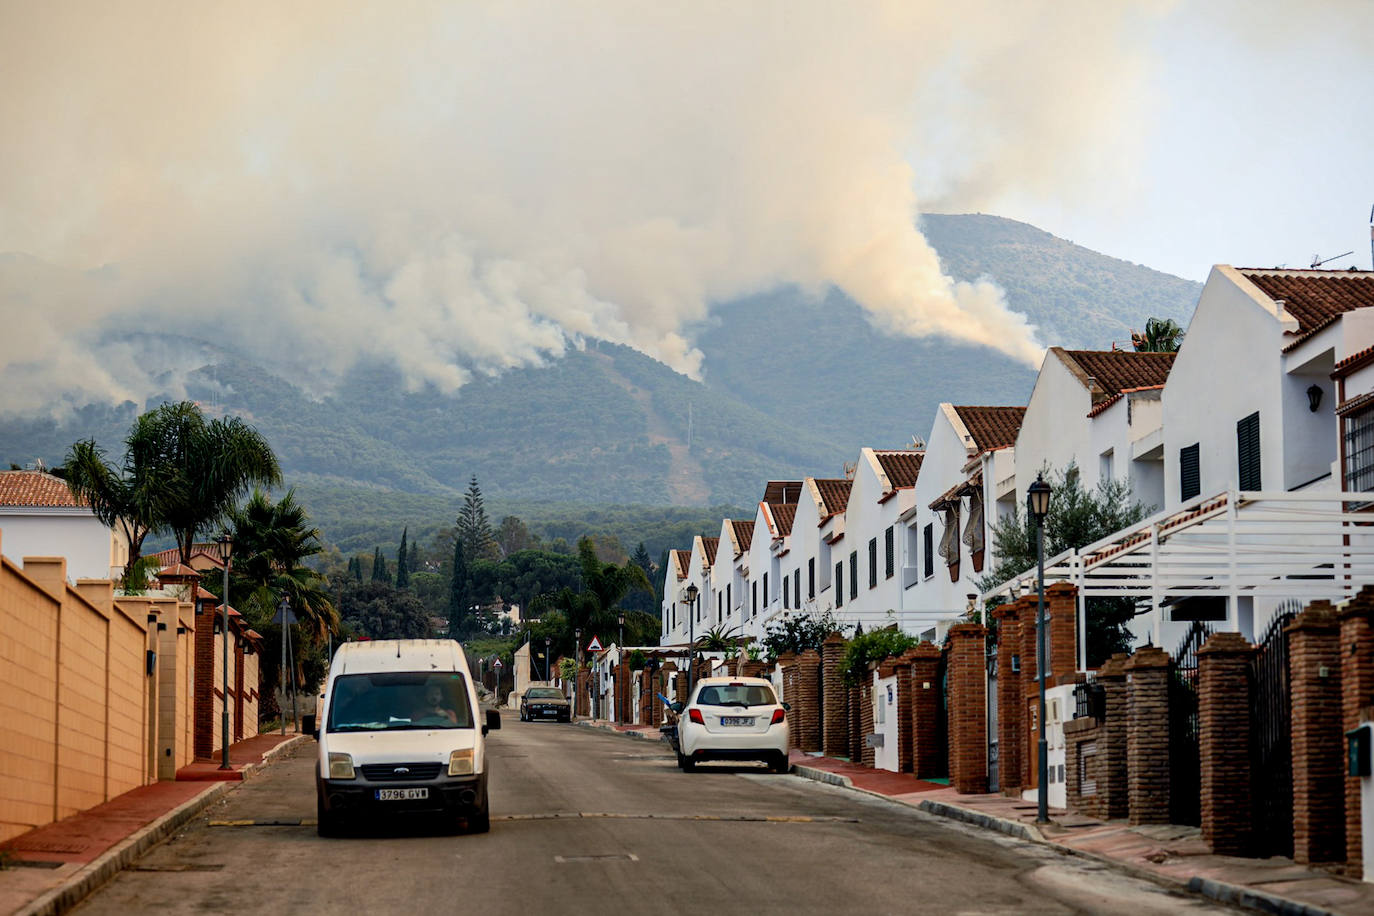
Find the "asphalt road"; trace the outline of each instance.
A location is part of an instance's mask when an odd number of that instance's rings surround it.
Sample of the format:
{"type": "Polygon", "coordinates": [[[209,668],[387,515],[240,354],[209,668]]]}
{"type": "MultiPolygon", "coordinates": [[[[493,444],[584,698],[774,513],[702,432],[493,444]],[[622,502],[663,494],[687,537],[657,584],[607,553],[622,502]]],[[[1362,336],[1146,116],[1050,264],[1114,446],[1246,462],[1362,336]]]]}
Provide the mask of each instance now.
{"type": "Polygon", "coordinates": [[[752,766],[705,765],[692,774],[678,772],[666,746],[569,725],[519,722],[510,714],[490,740],[492,829],[487,835],[447,835],[441,825],[410,824],[339,839],[319,839],[313,826],[290,823],[314,819],[314,743],[298,744],[85,902],[81,914],[172,913],[550,913],[903,913],[964,914],[1234,912],[1045,848],[945,821],[889,802],[795,777],[768,775],[752,766]]]}

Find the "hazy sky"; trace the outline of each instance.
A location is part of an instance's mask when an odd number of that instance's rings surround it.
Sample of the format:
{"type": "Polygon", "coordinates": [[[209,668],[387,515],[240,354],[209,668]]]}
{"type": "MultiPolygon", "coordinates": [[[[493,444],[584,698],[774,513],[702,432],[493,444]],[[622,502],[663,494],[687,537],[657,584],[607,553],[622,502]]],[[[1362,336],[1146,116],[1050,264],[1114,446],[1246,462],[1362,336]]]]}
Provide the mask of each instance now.
{"type": "Polygon", "coordinates": [[[457,391],[471,375],[544,362],[591,336],[629,343],[691,375],[702,362],[690,334],[716,303],[782,284],[846,290],[889,333],[980,342],[1034,365],[1043,343],[991,284],[952,284],[912,222],[918,209],[1012,216],[1105,253],[1199,280],[1211,264],[1306,267],[1313,255],[1356,254],[1332,265],[1369,267],[1368,212],[1374,201],[1374,70],[1363,59],[1374,35],[1372,2],[914,2],[405,2],[73,3],[0,0],[0,314],[1,408],[38,409],[58,391],[80,398],[140,397],[196,362],[177,350],[153,359],[123,351],[112,331],[158,330],[221,338],[319,391],[361,357],[394,361],[410,385],[457,391]]]}

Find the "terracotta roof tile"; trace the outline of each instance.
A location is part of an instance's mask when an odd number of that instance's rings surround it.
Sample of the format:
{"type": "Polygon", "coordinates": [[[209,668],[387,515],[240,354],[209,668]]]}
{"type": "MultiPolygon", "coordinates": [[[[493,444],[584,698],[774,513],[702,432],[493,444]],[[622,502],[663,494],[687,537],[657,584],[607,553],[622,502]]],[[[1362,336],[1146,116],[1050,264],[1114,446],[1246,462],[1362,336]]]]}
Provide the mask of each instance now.
{"type": "Polygon", "coordinates": [[[674,550],[672,552],[674,560],[676,564],[677,577],[680,579],[686,578],[690,570],[690,551],[674,550]]]}
{"type": "Polygon", "coordinates": [[[803,485],[803,481],[768,481],[762,501],[771,504],[794,504],[798,501],[803,485]]]}
{"type": "Polygon", "coordinates": [[[1239,272],[1271,299],[1284,301],[1284,309],[1298,321],[1299,326],[1296,337],[1286,345],[1293,346],[1335,321],[1341,314],[1360,308],[1374,307],[1374,271],[1276,270],[1240,269],[1239,272]]]}
{"type": "Polygon", "coordinates": [[[1114,397],[1125,390],[1161,386],[1166,382],[1176,354],[1119,350],[1111,351],[1061,351],[1072,369],[1075,363],[1082,374],[1093,379],[1100,390],[1093,402],[1114,397]]]}
{"type": "Polygon", "coordinates": [[[852,487],[852,480],[846,479],[825,479],[815,478],[814,482],[824,504],[821,514],[821,522],[845,510],[852,487]]]}
{"type": "Polygon", "coordinates": [[[781,537],[790,535],[796,511],[796,502],[787,504],[770,504],[769,508],[776,530],[777,535],[781,537]]]}
{"type": "Polygon", "coordinates": [[[875,456],[893,489],[903,489],[913,487],[917,480],[924,457],[924,453],[913,449],[874,451],[875,456]]]}
{"type": "Polygon", "coordinates": [[[973,438],[973,445],[978,453],[1014,445],[1026,408],[1022,407],[990,406],[953,406],[954,410],[973,438]]]}
{"type": "Polygon", "coordinates": [[[0,506],[34,508],[81,508],[86,504],[72,495],[65,481],[55,476],[42,471],[0,471],[0,506]]]}
{"type": "Polygon", "coordinates": [[[751,519],[749,520],[731,520],[734,536],[741,552],[745,552],[749,550],[751,544],[755,521],[751,519]]]}
{"type": "Polygon", "coordinates": [[[709,567],[714,565],[719,543],[719,537],[702,537],[702,543],[705,554],[705,565],[709,567]]]}
{"type": "Polygon", "coordinates": [[[1336,363],[1332,374],[1333,378],[1342,377],[1374,360],[1374,346],[1365,348],[1342,359],[1336,363]]]}

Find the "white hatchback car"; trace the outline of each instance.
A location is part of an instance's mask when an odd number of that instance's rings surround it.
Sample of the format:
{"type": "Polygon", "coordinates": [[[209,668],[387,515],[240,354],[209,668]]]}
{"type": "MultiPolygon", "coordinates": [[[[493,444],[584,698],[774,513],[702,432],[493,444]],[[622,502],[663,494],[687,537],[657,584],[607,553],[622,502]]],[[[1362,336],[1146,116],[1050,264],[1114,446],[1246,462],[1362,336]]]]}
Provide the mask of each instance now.
{"type": "Polygon", "coordinates": [[[775,774],[788,772],[789,727],[786,717],[787,704],[779,703],[770,680],[753,677],[712,677],[699,680],[681,713],[678,722],[678,766],[685,771],[692,771],[698,762],[709,760],[763,760],[775,774]]]}

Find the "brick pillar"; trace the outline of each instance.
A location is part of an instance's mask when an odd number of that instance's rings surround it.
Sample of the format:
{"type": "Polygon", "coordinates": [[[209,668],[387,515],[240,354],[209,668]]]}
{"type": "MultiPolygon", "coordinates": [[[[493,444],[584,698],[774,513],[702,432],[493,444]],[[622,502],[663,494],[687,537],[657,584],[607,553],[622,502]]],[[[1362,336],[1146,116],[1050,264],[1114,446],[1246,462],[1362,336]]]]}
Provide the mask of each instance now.
{"type": "Polygon", "coordinates": [[[1250,704],[1249,663],[1256,649],[1241,635],[1233,631],[1213,634],[1198,653],[1199,739],[1201,774],[1201,823],[1203,839],[1217,855],[1249,855],[1252,849],[1252,812],[1249,743],[1251,723],[1250,704]]]}
{"type": "Polygon", "coordinates": [[[851,762],[861,762],[863,742],[862,732],[861,697],[860,686],[846,686],[847,710],[848,714],[847,731],[847,742],[848,756],[851,762]]]}
{"type": "Polygon", "coordinates": [[[1072,683],[1077,670],[1077,588],[1069,583],[1061,582],[1046,587],[1046,624],[1050,638],[1048,668],[1052,680],[1047,682],[1047,686],[1072,683]]]}
{"type": "Polygon", "coordinates": [[[845,644],[844,638],[838,633],[832,633],[823,642],[821,651],[822,661],[822,691],[823,697],[822,750],[825,755],[835,757],[847,756],[848,751],[848,700],[847,691],[843,683],[841,667],[845,644]]]}
{"type": "Polygon", "coordinates": [[[817,752],[821,750],[821,738],[820,677],[821,655],[813,649],[808,649],[799,655],[796,662],[801,708],[799,744],[801,750],[808,752],[817,752]]]}
{"type": "Polygon", "coordinates": [[[197,612],[195,619],[194,647],[193,716],[193,753],[196,758],[210,759],[215,751],[214,692],[213,676],[214,670],[214,603],[210,600],[196,601],[197,612]]]}
{"type": "Polygon", "coordinates": [[[588,716],[589,703],[588,690],[589,670],[580,666],[576,671],[574,707],[576,716],[588,716]]]}
{"type": "Polygon", "coordinates": [[[999,787],[1004,796],[1019,797],[1024,784],[1025,712],[1025,691],[1021,667],[1022,635],[1017,603],[1000,606],[992,612],[998,631],[998,669],[997,692],[999,787]]]}
{"type": "Polygon", "coordinates": [[[859,706],[861,743],[859,761],[863,766],[873,768],[875,764],[875,749],[868,743],[868,736],[874,733],[875,728],[873,702],[874,695],[873,686],[873,672],[871,667],[865,672],[864,679],[859,688],[859,706]]]}
{"type": "Polygon", "coordinates": [[[948,699],[950,774],[951,784],[961,794],[986,793],[988,786],[987,757],[987,721],[985,656],[986,628],[979,624],[961,623],[950,628],[947,639],[949,647],[948,672],[949,682],[948,699]]]}
{"type": "Polygon", "coordinates": [[[688,671],[679,671],[675,684],[675,701],[685,705],[688,694],[688,671]]]}
{"type": "Polygon", "coordinates": [[[896,707],[898,751],[898,772],[913,772],[913,742],[912,737],[913,715],[913,686],[911,670],[911,657],[913,650],[909,649],[895,661],[893,668],[896,677],[897,697],[896,707]]]}
{"type": "Polygon", "coordinates": [[[244,704],[245,694],[244,671],[244,645],[241,637],[235,639],[235,643],[232,654],[235,667],[233,679],[234,685],[234,713],[233,734],[236,741],[241,741],[245,738],[244,725],[244,704]]]}
{"type": "Polygon", "coordinates": [[[777,661],[781,675],[782,699],[792,707],[793,713],[789,726],[789,749],[800,747],[800,718],[803,714],[800,702],[799,687],[796,676],[796,653],[786,652],[778,656],[777,661]]]}
{"type": "Polygon", "coordinates": [[[1097,679],[1104,692],[1104,715],[1098,741],[1099,768],[1098,789],[1101,816],[1111,819],[1127,817],[1129,812],[1129,795],[1127,753],[1127,692],[1125,667],[1129,657],[1123,653],[1114,655],[1098,669],[1097,679]]]}
{"type": "Polygon", "coordinates": [[[1288,626],[1293,794],[1294,861],[1301,863],[1342,861],[1345,857],[1344,771],[1340,661],[1340,627],[1334,608],[1326,601],[1315,601],[1288,626]]]}
{"type": "Polygon", "coordinates": [[[939,743],[940,685],[937,681],[941,650],[927,640],[904,653],[909,662],[912,695],[911,714],[911,755],[913,772],[918,777],[944,776],[941,765],[945,750],[939,743]]]}
{"type": "Polygon", "coordinates": [[[1168,684],[1171,660],[1164,650],[1151,646],[1137,651],[1125,665],[1127,680],[1127,747],[1129,818],[1131,825],[1168,823],[1170,815],[1168,684]]]}
{"type": "MultiPolygon", "coordinates": [[[[1361,711],[1374,699],[1374,586],[1366,586],[1339,611],[1342,706],[1342,729],[1348,731],[1358,727],[1361,721],[1361,711]]],[[[1346,775],[1344,781],[1346,875],[1361,877],[1363,873],[1363,857],[1360,778],[1346,775]]],[[[1343,765],[1342,773],[1349,769],[1343,765]]]]}

